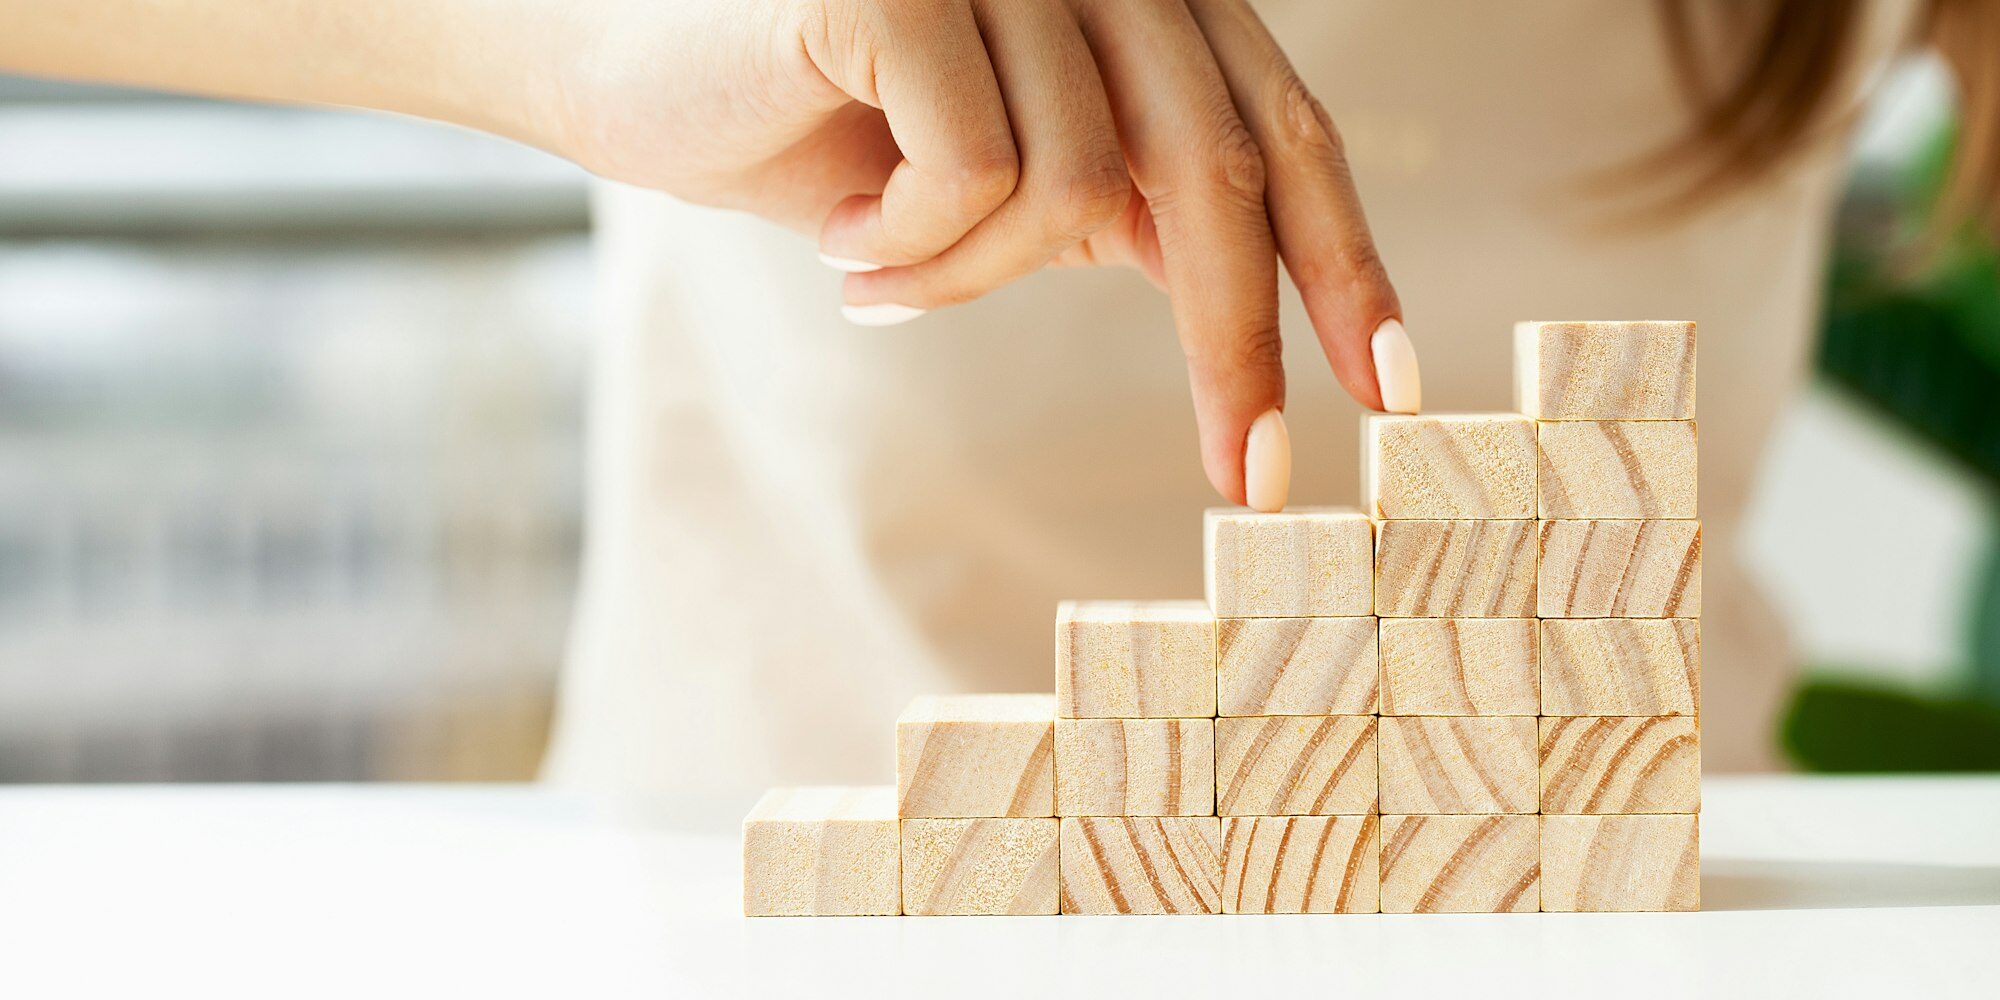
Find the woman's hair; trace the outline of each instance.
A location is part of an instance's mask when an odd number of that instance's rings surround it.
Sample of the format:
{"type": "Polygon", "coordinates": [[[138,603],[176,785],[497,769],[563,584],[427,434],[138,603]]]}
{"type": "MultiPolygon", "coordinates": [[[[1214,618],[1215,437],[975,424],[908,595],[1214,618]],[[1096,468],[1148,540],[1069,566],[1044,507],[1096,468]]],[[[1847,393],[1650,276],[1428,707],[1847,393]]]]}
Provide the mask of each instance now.
{"type": "MultiPolygon", "coordinates": [[[[1855,51],[1865,29],[1865,0],[1765,0],[1761,2],[1656,0],[1672,69],[1694,117],[1685,133],[1620,173],[1628,180],[1670,185],[1659,206],[1664,214],[1712,203],[1769,176],[1794,154],[1852,121],[1860,82],[1852,76],[1855,51]],[[1718,50],[1718,40],[1738,46],[1718,50]]],[[[1917,41],[1929,41],[1951,67],[1958,87],[1959,117],[1956,150],[1944,197],[1942,219],[1978,221],[2000,232],[2000,0],[1929,0],[1917,41]]]]}

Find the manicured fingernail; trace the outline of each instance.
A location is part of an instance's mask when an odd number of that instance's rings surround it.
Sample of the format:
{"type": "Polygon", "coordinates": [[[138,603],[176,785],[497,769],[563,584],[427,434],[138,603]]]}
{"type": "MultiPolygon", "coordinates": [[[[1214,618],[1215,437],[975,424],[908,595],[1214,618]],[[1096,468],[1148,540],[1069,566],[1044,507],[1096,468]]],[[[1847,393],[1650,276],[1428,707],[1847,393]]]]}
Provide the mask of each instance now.
{"type": "Polygon", "coordinates": [[[820,252],[819,257],[821,261],[830,267],[843,272],[852,273],[866,273],[882,269],[882,265],[860,260],[839,257],[820,252]]]}
{"type": "Polygon", "coordinates": [[[1244,459],[1244,475],[1246,502],[1253,509],[1264,512],[1281,512],[1287,503],[1291,470],[1291,452],[1287,427],[1279,410],[1271,409],[1259,416],[1250,427],[1246,440],[1244,459]]]}
{"type": "Polygon", "coordinates": [[[899,324],[924,314],[926,310],[892,303],[883,303],[868,305],[841,305],[841,313],[851,323],[862,326],[879,327],[899,324]]]}
{"type": "Polygon", "coordinates": [[[1393,318],[1384,321],[1371,337],[1371,350],[1384,412],[1417,414],[1421,407],[1421,388],[1418,361],[1412,344],[1401,322],[1393,318]]]}

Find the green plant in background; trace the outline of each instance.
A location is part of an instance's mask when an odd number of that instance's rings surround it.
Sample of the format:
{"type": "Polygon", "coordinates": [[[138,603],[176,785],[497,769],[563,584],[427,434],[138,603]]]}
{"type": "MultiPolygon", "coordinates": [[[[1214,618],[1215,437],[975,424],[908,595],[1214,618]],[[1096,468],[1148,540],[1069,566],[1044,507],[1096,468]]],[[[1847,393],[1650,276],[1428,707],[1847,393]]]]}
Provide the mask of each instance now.
{"type": "Polygon", "coordinates": [[[1939,234],[1933,223],[1954,138],[1948,131],[1929,145],[1885,201],[1852,213],[1834,254],[1817,365],[1822,377],[1960,467],[1985,486],[1996,519],[1974,587],[1962,691],[1908,692],[1878,682],[1849,680],[1838,669],[1818,668],[1796,692],[1781,724],[1781,743],[1796,764],[1812,771],[2000,770],[2000,245],[1971,225],[1928,238],[1933,248],[1913,267],[1906,253],[1884,247],[1909,247],[1914,233],[1939,234]]]}

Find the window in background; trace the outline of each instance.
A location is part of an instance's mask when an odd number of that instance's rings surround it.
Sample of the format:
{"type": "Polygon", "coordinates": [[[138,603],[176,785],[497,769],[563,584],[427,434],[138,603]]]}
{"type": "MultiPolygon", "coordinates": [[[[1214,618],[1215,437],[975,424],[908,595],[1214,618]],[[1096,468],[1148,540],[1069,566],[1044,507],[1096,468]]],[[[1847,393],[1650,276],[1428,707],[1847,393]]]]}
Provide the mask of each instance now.
{"type": "Polygon", "coordinates": [[[589,285],[584,176],[556,159],[473,133],[382,116],[230,105],[0,80],[0,386],[0,781],[481,779],[529,777],[540,755],[574,584],[579,535],[580,399],[589,285]]]}

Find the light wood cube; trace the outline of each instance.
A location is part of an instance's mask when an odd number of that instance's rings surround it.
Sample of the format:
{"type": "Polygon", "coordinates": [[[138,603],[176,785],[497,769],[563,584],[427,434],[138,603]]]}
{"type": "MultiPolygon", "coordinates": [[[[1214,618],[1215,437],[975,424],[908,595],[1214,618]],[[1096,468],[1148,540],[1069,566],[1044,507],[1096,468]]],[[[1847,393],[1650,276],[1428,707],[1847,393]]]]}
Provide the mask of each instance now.
{"type": "Polygon", "coordinates": [[[1699,622],[1691,619],[1607,619],[1549,620],[1542,621],[1542,713],[1551,716],[1607,715],[1683,715],[1697,712],[1700,665],[1699,622]]]}
{"type": "Polygon", "coordinates": [[[1336,618],[1265,618],[1221,619],[1217,620],[1218,712],[1224,716],[1294,715],[1361,715],[1377,711],[1377,621],[1373,616],[1336,618]]]}
{"type": "Polygon", "coordinates": [[[1362,814],[1376,811],[1377,777],[1376,719],[1370,716],[1276,716],[1217,719],[1217,812],[1223,815],[1319,815],[1362,814]]]}
{"type": "Polygon", "coordinates": [[[1536,522],[1531,520],[1413,520],[1381,522],[1376,563],[1376,614],[1382,617],[1534,617],[1536,612],[1536,522]]]}
{"type": "Polygon", "coordinates": [[[1210,719],[1059,719],[1056,723],[1056,809],[1058,816],[1088,816],[1215,815],[1215,759],[1214,722],[1210,719]]]}
{"type": "Polygon", "coordinates": [[[1441,814],[1535,813],[1538,807],[1537,720],[1531,717],[1383,717],[1380,721],[1380,808],[1383,813],[1441,814]]]}
{"type": "Polygon", "coordinates": [[[1217,617],[1323,617],[1371,615],[1373,578],[1373,527],[1358,510],[1329,507],[1303,507],[1280,513],[1263,513],[1231,508],[1209,509],[1204,516],[1205,583],[1207,601],[1217,617]]]}
{"type": "Polygon", "coordinates": [[[1701,773],[1697,722],[1692,716],[1619,717],[1549,717],[1541,719],[1541,811],[1546,814],[1614,814],[1693,813],[1699,810],[1701,773]]]}
{"type": "Polygon", "coordinates": [[[1381,714],[1414,716],[1533,715],[1539,711],[1539,627],[1534,619],[1409,618],[1380,620],[1381,714]]]}
{"type": "Polygon", "coordinates": [[[1540,523],[1538,595],[1539,614],[1546,618],[1622,617],[1626,618],[1696,617],[1700,611],[1701,530],[1697,520],[1554,520],[1540,523]]]}
{"type": "Polygon", "coordinates": [[[763,795],[743,822],[743,904],[745,916],[894,915],[901,911],[898,828],[895,792],[891,787],[819,787],[774,788],[763,795]]]}
{"type": "Polygon", "coordinates": [[[1062,912],[1066,914],[1204,914],[1220,912],[1222,865],[1220,821],[1214,817],[1073,817],[1060,820],[1062,912]]]}
{"type": "Polygon", "coordinates": [[[1202,601],[1065,601],[1058,609],[1056,631],[1056,712],[1063,718],[1213,717],[1216,703],[1215,621],[1202,601]]]}
{"type": "Polygon", "coordinates": [[[1552,912],[1658,911],[1691,911],[1700,909],[1700,875],[1698,819],[1695,815],[1607,815],[1603,816],[1544,816],[1542,822],[1543,911],[1552,912]]]}
{"type": "Polygon", "coordinates": [[[1375,814],[1357,816],[1231,817],[1223,820],[1224,866],[1222,901],[1224,913],[1373,913],[1379,911],[1379,820],[1375,814]]]}
{"type": "Polygon", "coordinates": [[[1538,825],[1541,817],[1525,815],[1387,815],[1382,816],[1381,908],[1384,913],[1469,913],[1532,912],[1538,909],[1540,870],[1538,825]]]}
{"type": "Polygon", "coordinates": [[[1547,519],[1657,518],[1689,519],[1697,516],[1697,430],[1693,421],[1589,421],[1583,422],[1544,422],[1539,425],[1539,518],[1547,519]]]}
{"type": "Polygon", "coordinates": [[[1059,912],[1058,820],[1054,819],[979,818],[975,819],[912,819],[901,822],[903,896],[905,912],[910,915],[1053,915],[1059,912]]]}
{"type": "Polygon", "coordinates": [[[1524,414],[1546,420],[1687,420],[1695,416],[1695,323],[1682,321],[1640,321],[1632,322],[1522,322],[1515,325],[1516,407],[1524,414]]]}
{"type": "Polygon", "coordinates": [[[898,717],[896,734],[899,815],[909,818],[1045,817],[1054,815],[1054,698],[1045,694],[986,694],[918,697],[898,717]]]}
{"type": "Polygon", "coordinates": [[[1536,492],[1535,423],[1517,414],[1452,414],[1444,415],[1371,415],[1364,417],[1362,484],[1365,510],[1373,517],[1388,519],[1521,519],[1534,517],[1536,492]]]}

